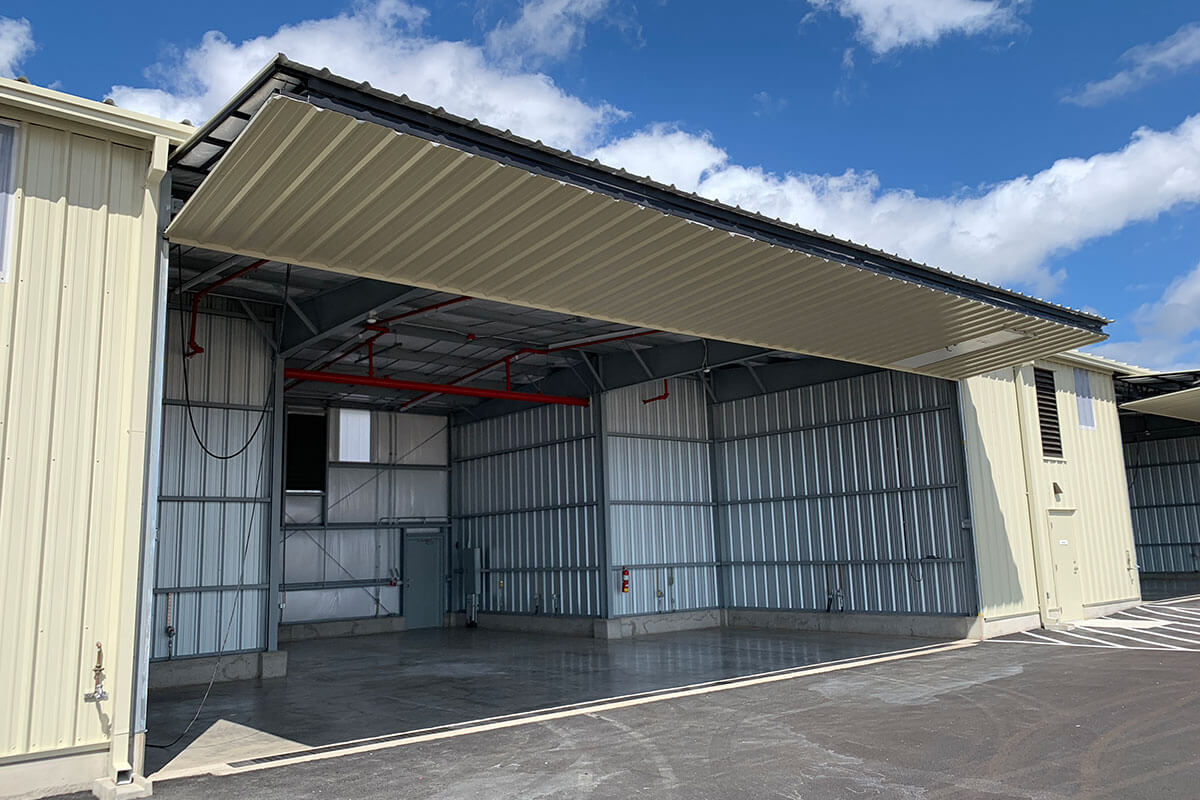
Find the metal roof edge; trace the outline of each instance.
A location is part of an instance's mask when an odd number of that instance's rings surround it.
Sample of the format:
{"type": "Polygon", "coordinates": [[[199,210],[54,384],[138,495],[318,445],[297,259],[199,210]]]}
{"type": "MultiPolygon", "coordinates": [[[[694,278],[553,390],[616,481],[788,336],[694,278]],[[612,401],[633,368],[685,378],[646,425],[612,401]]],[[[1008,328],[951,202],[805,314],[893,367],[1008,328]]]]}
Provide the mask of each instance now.
{"type": "Polygon", "coordinates": [[[0,102],[29,112],[134,136],[148,140],[160,136],[167,138],[174,145],[179,145],[189,139],[194,129],[190,126],[161,119],[156,117],[17,80],[0,77],[0,102]]]}
{"type": "Polygon", "coordinates": [[[1124,375],[1147,376],[1156,374],[1153,370],[1097,355],[1076,350],[1070,350],[1045,358],[1049,361],[1056,361],[1099,371],[1106,372],[1116,375],[1124,375]]]}
{"type": "Polygon", "coordinates": [[[404,95],[398,96],[288,59],[280,53],[176,153],[176,160],[219,125],[230,112],[272,78],[283,74],[300,82],[303,90],[294,96],[316,106],[495,160],[495,161],[708,226],[1005,309],[1104,335],[1103,327],[1112,320],[972,279],[695,195],[545,145],[416,102],[404,95]]]}

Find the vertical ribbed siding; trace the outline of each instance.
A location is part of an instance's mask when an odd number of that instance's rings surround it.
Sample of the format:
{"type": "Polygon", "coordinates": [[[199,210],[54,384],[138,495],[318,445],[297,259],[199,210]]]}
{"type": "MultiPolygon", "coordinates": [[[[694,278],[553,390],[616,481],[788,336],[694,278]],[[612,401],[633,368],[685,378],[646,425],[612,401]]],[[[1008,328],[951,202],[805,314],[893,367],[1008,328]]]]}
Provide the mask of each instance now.
{"type": "Polygon", "coordinates": [[[1037,576],[1030,524],[1030,517],[1017,389],[1012,368],[962,381],[961,391],[977,565],[981,595],[981,614],[988,620],[1038,612],[1037,576]]]}
{"type": "Polygon", "coordinates": [[[897,373],[879,373],[720,404],[715,408],[720,526],[729,561],[727,603],[730,607],[824,610],[839,597],[846,611],[946,614],[973,614],[975,601],[968,539],[963,530],[961,449],[954,384],[941,380],[897,373]]]}
{"type": "Polygon", "coordinates": [[[609,511],[610,575],[607,582],[613,616],[715,608],[719,605],[717,555],[715,550],[710,441],[706,395],[701,384],[695,379],[675,379],[668,381],[669,398],[649,403],[642,402],[663,392],[660,381],[609,391],[603,397],[607,451],[606,463],[609,511]],[[630,593],[620,592],[620,571],[627,567],[630,572],[630,593]]]}
{"type": "Polygon", "coordinates": [[[156,188],[147,188],[148,152],[92,136],[23,123],[19,137],[11,272],[0,288],[0,589],[3,611],[0,628],[0,758],[102,744],[126,730],[131,708],[134,613],[136,605],[155,272],[153,253],[156,188]],[[103,642],[109,700],[86,704],[81,696],[91,690],[97,642],[103,642]]]}
{"type": "Polygon", "coordinates": [[[274,409],[264,406],[270,393],[272,351],[253,323],[219,300],[211,308],[197,317],[197,338],[205,351],[187,360],[187,388],[185,393],[182,350],[191,313],[175,310],[168,312],[160,488],[159,525],[155,578],[151,658],[163,659],[265,648],[271,475],[270,432],[274,409]],[[207,449],[224,456],[251,442],[244,452],[231,459],[215,459],[204,452],[192,429],[192,422],[207,449]]]}
{"type": "MultiPolygon", "coordinates": [[[[1088,371],[1095,425],[1086,427],[1080,425],[1075,387],[1075,368],[1053,362],[1044,366],[1055,371],[1056,402],[1061,424],[1063,459],[1034,458],[1033,495],[1041,524],[1048,525],[1047,511],[1073,509],[1078,518],[1079,535],[1076,550],[1079,563],[1084,605],[1094,606],[1137,599],[1140,595],[1117,406],[1111,375],[1088,371]],[[1053,491],[1055,484],[1063,491],[1057,497],[1053,491]]],[[[1023,396],[1030,407],[1035,402],[1031,369],[1023,369],[1023,396]]]]}
{"type": "Polygon", "coordinates": [[[289,494],[284,529],[282,582],[285,602],[281,622],[296,623],[402,614],[400,586],[390,585],[404,575],[403,553],[405,533],[440,533],[449,517],[448,421],[444,416],[371,411],[370,463],[338,463],[339,409],[329,411],[328,460],[325,495],[289,494]]]}
{"type": "Polygon", "coordinates": [[[599,575],[603,537],[599,529],[595,434],[591,409],[542,405],[505,416],[454,427],[452,434],[454,460],[452,476],[455,543],[464,548],[482,548],[484,575],[482,610],[493,612],[558,614],[592,616],[600,614],[599,575]]]}
{"type": "Polygon", "coordinates": [[[1124,451],[1130,498],[1134,539],[1137,551],[1137,562],[1144,573],[1200,572],[1200,436],[1125,443],[1124,451]]]}

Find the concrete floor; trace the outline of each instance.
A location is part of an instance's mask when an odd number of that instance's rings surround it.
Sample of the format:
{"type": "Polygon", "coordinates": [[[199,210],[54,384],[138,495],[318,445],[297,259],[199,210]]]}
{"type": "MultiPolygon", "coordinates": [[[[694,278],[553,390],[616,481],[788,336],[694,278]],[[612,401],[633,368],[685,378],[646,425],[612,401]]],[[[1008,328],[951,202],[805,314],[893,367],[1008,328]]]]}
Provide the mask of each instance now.
{"type": "Polygon", "coordinates": [[[1200,693],[1194,678],[1200,657],[1193,653],[1052,647],[987,641],[965,649],[827,674],[419,743],[384,750],[221,777],[212,776],[156,783],[154,796],[167,800],[199,800],[218,796],[292,800],[340,798],[438,800],[490,798],[627,798],[732,800],[741,797],[838,800],[853,798],[1032,798],[1039,800],[1104,797],[1125,800],[1196,797],[1200,779],[1200,693]]]}
{"type": "MultiPolygon", "coordinates": [[[[215,684],[197,724],[179,744],[167,750],[147,748],[147,772],[164,775],[194,772],[200,767],[353,740],[715,680],[923,646],[936,640],[867,635],[712,629],[613,640],[561,637],[458,628],[288,644],[288,678],[215,684]]],[[[172,741],[193,716],[204,686],[152,691],[149,704],[149,742],[159,743],[172,741]]]]}

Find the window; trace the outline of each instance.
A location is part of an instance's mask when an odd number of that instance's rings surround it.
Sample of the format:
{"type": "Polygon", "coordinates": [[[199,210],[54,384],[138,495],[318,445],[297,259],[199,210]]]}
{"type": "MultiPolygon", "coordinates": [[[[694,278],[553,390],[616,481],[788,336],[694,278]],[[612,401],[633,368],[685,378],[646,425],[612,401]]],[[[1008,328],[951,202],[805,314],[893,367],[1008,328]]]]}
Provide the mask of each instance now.
{"type": "Polygon", "coordinates": [[[1035,388],[1040,435],[1043,456],[1047,458],[1063,458],[1064,454],[1058,413],[1054,371],[1034,368],[1035,388]]]}
{"type": "Polygon", "coordinates": [[[1096,426],[1094,403],[1090,385],[1090,374],[1087,370],[1074,368],[1075,390],[1079,424],[1081,429],[1094,430],[1096,426]]]}
{"type": "Polygon", "coordinates": [[[285,486],[288,491],[324,491],[326,487],[326,440],[327,434],[326,417],[322,414],[289,413],[287,417],[286,440],[286,479],[285,486]]]}
{"type": "Polygon", "coordinates": [[[349,462],[371,462],[371,412],[366,410],[352,409],[338,409],[338,461],[349,462]]]}
{"type": "Polygon", "coordinates": [[[9,278],[11,260],[13,256],[15,235],[14,222],[16,208],[15,195],[16,151],[17,127],[13,124],[0,120],[0,282],[7,282],[9,278]]]}

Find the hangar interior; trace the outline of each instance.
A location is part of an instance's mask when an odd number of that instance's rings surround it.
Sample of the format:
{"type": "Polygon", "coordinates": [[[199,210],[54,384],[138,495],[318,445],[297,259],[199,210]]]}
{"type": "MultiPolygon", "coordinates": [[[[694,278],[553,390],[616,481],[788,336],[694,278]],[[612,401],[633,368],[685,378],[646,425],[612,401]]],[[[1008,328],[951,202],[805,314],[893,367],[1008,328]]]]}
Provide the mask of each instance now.
{"type": "Polygon", "coordinates": [[[1136,549],[1144,596],[1150,599],[1200,592],[1200,370],[1166,373],[1122,375],[1115,384],[1122,407],[1120,418],[1136,549]]]}
{"type": "MultiPolygon", "coordinates": [[[[503,658],[522,648],[537,650],[592,688],[597,678],[649,659],[651,683],[603,684],[627,691],[667,686],[684,674],[714,678],[753,665],[765,669],[898,647],[895,638],[763,633],[768,627],[958,638],[981,611],[958,380],[1101,339],[1103,320],[693,197],[280,59],[171,157],[172,198],[163,253],[167,301],[157,529],[149,642],[150,742],[185,726],[201,690],[254,727],[278,685],[212,688],[215,680],[282,677],[292,686],[324,685],[365,661],[387,676],[440,653],[443,684],[463,667],[462,648],[503,658]],[[353,643],[317,644],[364,634],[389,634],[392,647],[353,643]]],[[[477,675],[463,675],[462,713],[483,703],[477,675]]]]}

